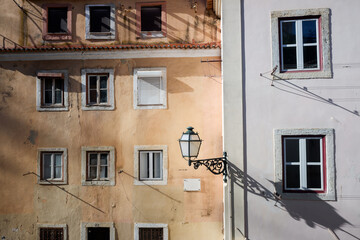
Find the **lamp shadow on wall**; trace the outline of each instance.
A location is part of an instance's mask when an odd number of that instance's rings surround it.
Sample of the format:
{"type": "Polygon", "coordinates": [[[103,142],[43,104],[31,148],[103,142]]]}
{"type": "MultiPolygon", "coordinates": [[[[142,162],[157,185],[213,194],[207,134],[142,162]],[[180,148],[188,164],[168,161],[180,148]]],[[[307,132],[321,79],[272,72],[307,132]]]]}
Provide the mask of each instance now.
{"type": "MultiPolygon", "coordinates": [[[[318,226],[325,229],[328,229],[335,239],[341,239],[336,235],[335,231],[341,231],[349,235],[354,239],[360,239],[360,238],[342,229],[343,226],[347,225],[354,226],[337,213],[336,209],[325,201],[320,199],[311,201],[293,200],[289,200],[281,199],[281,196],[274,192],[268,189],[260,183],[250,176],[246,174],[235,165],[228,161],[229,178],[231,179],[230,186],[232,194],[231,199],[233,199],[231,203],[233,207],[234,199],[233,191],[235,187],[243,188],[247,195],[252,194],[264,198],[265,201],[270,201],[274,202],[274,208],[277,208],[282,211],[286,211],[294,220],[299,221],[304,220],[307,225],[312,228],[318,226]]],[[[268,180],[274,187],[283,184],[280,182],[275,182],[268,180]]]]}

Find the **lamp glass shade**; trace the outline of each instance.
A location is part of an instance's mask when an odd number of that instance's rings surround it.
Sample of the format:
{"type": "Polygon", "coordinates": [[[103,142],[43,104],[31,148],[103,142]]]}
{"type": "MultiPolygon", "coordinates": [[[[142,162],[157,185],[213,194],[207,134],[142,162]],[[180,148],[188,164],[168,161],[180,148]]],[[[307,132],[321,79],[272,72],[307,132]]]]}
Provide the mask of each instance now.
{"type": "Polygon", "coordinates": [[[196,158],[198,155],[202,140],[200,138],[198,134],[191,131],[190,133],[189,131],[185,133],[184,132],[181,138],[179,140],[181,150],[183,158],[196,158]]]}

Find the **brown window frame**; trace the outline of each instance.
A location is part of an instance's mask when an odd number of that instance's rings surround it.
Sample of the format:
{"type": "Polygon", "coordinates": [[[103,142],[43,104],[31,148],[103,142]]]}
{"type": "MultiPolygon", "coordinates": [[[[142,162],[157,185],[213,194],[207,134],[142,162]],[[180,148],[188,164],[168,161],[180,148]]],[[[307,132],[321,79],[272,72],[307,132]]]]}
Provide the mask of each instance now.
{"type": "Polygon", "coordinates": [[[109,100],[110,91],[109,93],[110,87],[110,83],[109,79],[110,77],[109,73],[87,73],[86,76],[86,105],[89,106],[110,106],[110,98],[109,100]],[[97,96],[97,102],[95,103],[90,102],[90,76],[97,76],[97,90],[96,88],[97,96]],[[99,77],[102,76],[106,76],[107,78],[107,86],[106,90],[107,94],[107,101],[104,103],[100,103],[100,79],[99,77]]]}
{"type": "Polygon", "coordinates": [[[71,40],[72,38],[72,5],[70,4],[45,4],[41,7],[43,8],[42,12],[43,18],[43,27],[42,31],[43,39],[46,40],[71,40]],[[65,33],[50,33],[49,34],[48,29],[49,8],[67,8],[67,32],[65,33]]]}
{"type": "Polygon", "coordinates": [[[64,97],[65,81],[64,77],[40,77],[41,83],[41,107],[46,108],[55,108],[64,107],[64,97]],[[45,81],[51,79],[52,79],[52,102],[51,104],[45,103],[45,81]],[[56,86],[55,80],[62,80],[61,87],[62,85],[61,92],[61,103],[55,103],[55,84],[56,86]]]}
{"type": "MultiPolygon", "coordinates": [[[[86,181],[110,181],[110,151],[87,151],[86,154],[86,181]],[[97,175],[95,179],[90,178],[89,176],[90,172],[90,154],[97,154],[97,166],[96,164],[97,175]],[[100,175],[100,168],[102,167],[100,159],[100,155],[103,154],[107,154],[107,163],[106,168],[107,166],[107,177],[105,178],[101,178],[100,175]]],[[[103,166],[105,166],[104,164],[103,166]]]]}

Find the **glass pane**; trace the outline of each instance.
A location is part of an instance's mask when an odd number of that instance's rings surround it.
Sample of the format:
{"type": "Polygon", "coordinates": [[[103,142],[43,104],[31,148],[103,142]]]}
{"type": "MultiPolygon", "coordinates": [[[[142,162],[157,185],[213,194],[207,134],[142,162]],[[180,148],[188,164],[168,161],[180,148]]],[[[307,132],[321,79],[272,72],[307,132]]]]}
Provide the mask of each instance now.
{"type": "Polygon", "coordinates": [[[161,23],[162,25],[161,16],[161,5],[159,6],[149,6],[141,7],[141,31],[161,31],[161,23]]]}
{"type": "Polygon", "coordinates": [[[97,77],[95,76],[90,76],[89,79],[89,88],[92,89],[96,89],[97,87],[97,77]]]}
{"type": "Polygon", "coordinates": [[[282,36],[283,44],[295,44],[296,42],[296,35],[295,22],[282,22],[282,36]]]}
{"type": "Polygon", "coordinates": [[[299,139],[285,139],[285,161],[288,162],[299,162],[299,139]]]}
{"type": "Polygon", "coordinates": [[[308,165],[307,168],[307,188],[321,188],[321,166],[317,165],[308,165]]]}
{"type": "Polygon", "coordinates": [[[101,166],[100,169],[100,178],[107,178],[108,176],[108,167],[106,166],[101,166]]]}
{"type": "Polygon", "coordinates": [[[43,154],[43,178],[41,179],[47,179],[51,178],[51,154],[43,154]]]}
{"type": "Polygon", "coordinates": [[[108,160],[107,162],[108,156],[108,154],[101,154],[100,157],[100,164],[103,165],[107,165],[108,163],[107,164],[108,160]]]}
{"type": "Polygon", "coordinates": [[[87,230],[87,240],[110,240],[110,228],[106,227],[88,227],[87,230]]]}
{"type": "Polygon", "coordinates": [[[48,32],[51,33],[66,33],[67,31],[67,9],[66,7],[64,8],[48,8],[48,32]]]}
{"type": "Polygon", "coordinates": [[[91,179],[96,179],[97,173],[97,167],[90,167],[89,175],[88,178],[91,179]]]}
{"type": "Polygon", "coordinates": [[[100,76],[100,88],[103,88],[101,89],[105,88],[106,90],[107,86],[107,76],[100,76]]]}
{"type": "Polygon", "coordinates": [[[55,79],[55,89],[58,90],[62,90],[63,88],[63,79],[55,79]]]}
{"type": "Polygon", "coordinates": [[[50,90],[51,91],[46,90],[44,94],[45,94],[44,103],[47,104],[52,104],[52,91],[50,90]]]}
{"type": "Polygon", "coordinates": [[[55,93],[55,103],[60,104],[62,103],[62,94],[61,90],[56,90],[55,93]]]}
{"type": "Polygon", "coordinates": [[[106,103],[107,101],[107,90],[100,90],[100,103],[106,103]]]}
{"type": "Polygon", "coordinates": [[[149,163],[148,158],[149,160],[149,154],[146,152],[140,152],[140,167],[139,165],[140,171],[140,179],[149,178],[149,163]]]}
{"type": "Polygon", "coordinates": [[[97,91],[95,90],[90,90],[89,102],[92,103],[97,103],[97,91]]]}
{"type": "Polygon", "coordinates": [[[153,177],[156,178],[161,178],[161,154],[159,153],[153,153],[153,177]]]}
{"type": "Polygon", "coordinates": [[[316,68],[318,67],[317,60],[317,46],[305,46],[303,47],[304,61],[304,68],[316,68]]]}
{"type": "Polygon", "coordinates": [[[99,7],[90,7],[90,32],[110,32],[110,7],[108,6],[103,6],[99,7]]]}
{"type": "Polygon", "coordinates": [[[90,161],[90,165],[97,165],[97,154],[91,154],[89,155],[90,161]]]}
{"type": "Polygon", "coordinates": [[[319,162],[321,161],[321,157],[320,152],[321,151],[320,146],[320,139],[307,139],[306,142],[306,148],[307,158],[307,162],[319,162]]]}
{"type": "Polygon", "coordinates": [[[291,165],[286,165],[286,188],[300,188],[300,175],[299,166],[291,165]]]}
{"type": "Polygon", "coordinates": [[[296,47],[283,47],[283,59],[284,69],[296,69],[297,67],[296,51],[296,47]]]}
{"type": "Polygon", "coordinates": [[[60,165],[59,167],[55,167],[54,174],[54,178],[61,178],[62,176],[62,169],[60,165]]]}
{"type": "Polygon", "coordinates": [[[55,166],[61,166],[62,164],[62,154],[56,154],[54,155],[55,161],[54,160],[55,166]]]}
{"type": "Polygon", "coordinates": [[[45,83],[44,86],[45,84],[45,90],[51,90],[52,88],[52,79],[48,78],[46,78],[44,79],[45,83]]]}
{"type": "Polygon", "coordinates": [[[316,22],[315,20],[312,20],[308,21],[304,21],[302,22],[303,38],[303,43],[315,43],[317,42],[316,35],[316,22]]]}

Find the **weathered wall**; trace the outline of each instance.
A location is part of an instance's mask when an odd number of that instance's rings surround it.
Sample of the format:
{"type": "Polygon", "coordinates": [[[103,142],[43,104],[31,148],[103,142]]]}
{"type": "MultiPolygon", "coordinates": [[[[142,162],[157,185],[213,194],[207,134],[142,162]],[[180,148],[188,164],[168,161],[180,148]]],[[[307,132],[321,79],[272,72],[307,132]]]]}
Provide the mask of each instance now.
{"type": "MultiPolygon", "coordinates": [[[[29,1],[17,0],[18,4],[24,10],[20,10],[13,1],[5,0],[0,0],[2,7],[9,10],[0,19],[2,19],[0,26],[2,30],[2,34],[18,44],[26,46],[58,45],[71,44],[99,44],[97,45],[109,44],[164,43],[213,42],[220,41],[220,21],[211,10],[206,10],[205,1],[198,1],[196,14],[189,1],[185,0],[174,0],[166,1],[167,21],[167,36],[163,38],[139,39],[136,36],[136,12],[135,5],[136,1],[119,1],[109,0],[101,1],[101,4],[113,3],[116,9],[115,13],[116,35],[115,40],[85,40],[85,4],[99,4],[99,1],[72,1],[72,30],[73,32],[71,41],[44,41],[42,38],[43,19],[42,12],[42,5],[45,3],[65,3],[62,1],[43,1],[35,0],[29,1]]],[[[146,0],[138,2],[155,2],[146,0]]],[[[5,46],[11,46],[8,42],[5,46]]]]}
{"type": "MultiPolygon", "coordinates": [[[[356,45],[360,40],[360,30],[354,24],[358,16],[360,2],[356,0],[338,1],[321,0],[317,1],[306,0],[302,1],[270,0],[256,2],[244,0],[244,44],[245,72],[246,136],[245,161],[247,165],[247,179],[248,188],[246,201],[248,217],[245,218],[245,228],[248,228],[248,238],[253,240],[266,239],[336,239],[329,230],[333,230],[340,239],[360,239],[360,213],[358,209],[360,202],[360,170],[358,162],[359,151],[360,117],[353,112],[359,110],[360,106],[359,102],[360,86],[358,79],[360,58],[360,48],[356,45]],[[283,200],[277,203],[272,195],[274,191],[274,154],[273,129],[279,128],[331,128],[335,130],[335,165],[337,201],[313,201],[283,200]],[[302,9],[330,8],[331,47],[333,79],[313,79],[278,81],[271,82],[272,61],[271,36],[271,11],[302,9]],[[330,98],[334,104],[325,101],[330,98]]],[[[232,82],[228,82],[224,74],[224,88],[229,87],[232,82]]],[[[242,82],[239,78],[237,89],[241,92],[242,82]]],[[[240,102],[227,107],[238,109],[240,102]]],[[[238,59],[228,64],[240,64],[240,54],[238,59]]],[[[240,210],[234,209],[235,218],[239,217],[240,210]]],[[[231,115],[225,116],[224,124],[228,124],[226,117],[231,119],[231,115]]],[[[231,133],[224,132],[224,139],[231,133]]],[[[224,39],[224,46],[230,40],[224,39]]],[[[232,104],[230,100],[223,104],[232,104]]],[[[223,16],[231,12],[223,12],[223,16]]],[[[241,15],[239,10],[236,14],[241,15]]]]}
{"type": "Polygon", "coordinates": [[[207,77],[211,75],[220,75],[220,63],[200,64],[201,58],[164,59],[154,59],[83,61],[49,61],[12,63],[1,63],[0,80],[0,183],[0,236],[4,236],[8,239],[35,239],[36,223],[64,223],[68,225],[69,239],[80,239],[80,222],[115,222],[116,239],[133,239],[133,223],[138,222],[169,224],[169,239],[222,239],[222,177],[213,175],[207,171],[203,167],[195,171],[182,159],[177,140],[188,125],[193,125],[204,140],[199,158],[222,156],[221,118],[221,81],[219,77],[207,77]],[[168,108],[164,110],[133,110],[133,67],[167,67],[167,96],[168,108]],[[81,111],[81,85],[80,72],[81,68],[113,68],[115,77],[115,111],[81,111]],[[36,112],[36,70],[68,69],[69,73],[69,111],[61,112],[36,112]],[[135,186],[132,176],[134,172],[134,145],[168,145],[168,183],[164,186],[135,186]],[[115,146],[116,173],[115,186],[81,186],[81,146],[115,146]],[[41,147],[62,147],[68,149],[68,185],[61,186],[75,197],[54,186],[39,185],[34,175],[22,176],[29,171],[37,172],[37,149],[41,147]],[[183,178],[201,178],[201,192],[183,192],[183,178]],[[94,208],[82,202],[77,197],[94,206],[94,208]],[[121,169],[125,173],[118,173],[121,169]]]}

